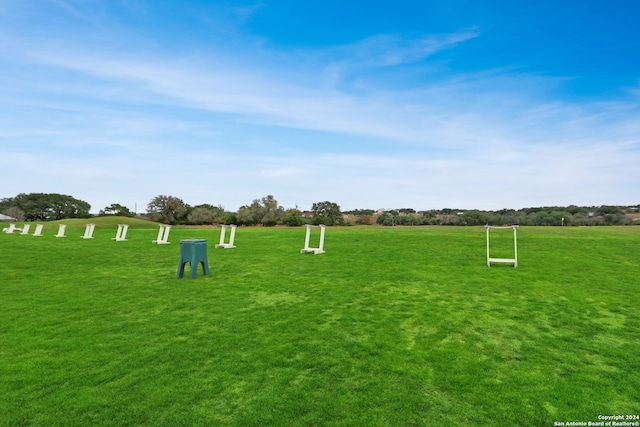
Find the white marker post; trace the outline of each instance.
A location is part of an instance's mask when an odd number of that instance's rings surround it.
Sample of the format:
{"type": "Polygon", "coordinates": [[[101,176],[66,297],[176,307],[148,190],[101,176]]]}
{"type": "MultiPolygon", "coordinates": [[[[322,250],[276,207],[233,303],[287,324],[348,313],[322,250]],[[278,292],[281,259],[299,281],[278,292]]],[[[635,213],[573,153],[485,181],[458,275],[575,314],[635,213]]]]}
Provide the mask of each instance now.
{"type": "Polygon", "coordinates": [[[152,243],[157,244],[169,244],[168,239],[170,231],[171,226],[170,225],[160,224],[159,232],[158,233],[157,240],[152,241],[152,243]]]}
{"type": "Polygon", "coordinates": [[[509,263],[513,264],[514,268],[517,267],[518,262],[517,257],[517,231],[518,225],[509,226],[505,227],[494,227],[486,225],[486,236],[487,258],[487,264],[490,268],[491,263],[509,263]],[[490,257],[490,229],[513,229],[514,243],[514,258],[494,258],[490,257]]]}
{"type": "Polygon", "coordinates": [[[126,236],[128,229],[128,224],[118,224],[118,228],[117,233],[115,238],[112,238],[112,240],[117,241],[127,241],[126,236]]]}
{"type": "Polygon", "coordinates": [[[221,224],[221,231],[219,243],[215,245],[215,248],[224,248],[226,249],[231,248],[235,248],[234,244],[234,240],[237,226],[232,224],[228,226],[224,224],[221,224]],[[229,242],[225,244],[225,238],[227,226],[231,228],[230,233],[229,242]]]}
{"type": "Polygon", "coordinates": [[[92,237],[95,228],[95,224],[86,224],[86,226],[85,231],[83,236],[80,237],[83,239],[93,239],[93,235],[92,237]]]}
{"type": "Polygon", "coordinates": [[[58,238],[62,237],[66,237],[65,234],[66,225],[64,224],[60,224],[59,226],[58,233],[54,236],[58,238]]]}
{"type": "Polygon", "coordinates": [[[2,231],[8,234],[14,233],[12,232],[16,230],[16,225],[14,224],[9,224],[9,227],[3,228],[3,230],[2,231]]]}
{"type": "Polygon", "coordinates": [[[36,236],[41,237],[42,235],[43,224],[37,224],[33,236],[36,236]]]}
{"type": "Polygon", "coordinates": [[[301,249],[301,253],[306,253],[321,254],[325,252],[323,249],[324,245],[325,230],[326,226],[322,225],[315,226],[307,224],[306,227],[306,232],[304,248],[301,249]],[[320,235],[319,246],[316,248],[309,247],[310,239],[311,228],[317,228],[320,227],[320,235]]]}

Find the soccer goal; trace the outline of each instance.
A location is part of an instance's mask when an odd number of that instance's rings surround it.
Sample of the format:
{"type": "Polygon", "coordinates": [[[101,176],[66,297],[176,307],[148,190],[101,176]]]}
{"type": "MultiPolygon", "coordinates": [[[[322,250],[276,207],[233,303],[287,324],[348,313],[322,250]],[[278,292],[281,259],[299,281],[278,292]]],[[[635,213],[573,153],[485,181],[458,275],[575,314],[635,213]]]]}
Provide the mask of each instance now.
{"type": "Polygon", "coordinates": [[[487,264],[490,268],[491,263],[500,263],[513,264],[514,268],[517,267],[518,262],[517,249],[517,231],[518,225],[509,226],[505,227],[497,227],[486,225],[486,237],[487,259],[487,264]],[[513,258],[499,258],[491,257],[490,253],[490,238],[491,230],[507,230],[512,228],[513,232],[514,256],[513,258]]]}

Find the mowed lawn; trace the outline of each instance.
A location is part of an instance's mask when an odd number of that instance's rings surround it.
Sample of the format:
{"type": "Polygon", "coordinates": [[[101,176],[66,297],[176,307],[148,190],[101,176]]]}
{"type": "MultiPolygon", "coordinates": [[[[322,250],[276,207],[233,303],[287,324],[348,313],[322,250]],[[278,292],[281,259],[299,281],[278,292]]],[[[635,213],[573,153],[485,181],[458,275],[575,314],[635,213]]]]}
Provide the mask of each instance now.
{"type": "MultiPolygon", "coordinates": [[[[132,220],[126,242],[114,242],[117,219],[94,219],[96,229],[92,240],[82,240],[83,221],[67,221],[67,238],[54,238],[58,225],[47,222],[42,237],[0,233],[0,425],[83,426],[109,425],[184,426],[508,426],[551,426],[556,422],[597,420],[598,415],[640,414],[640,227],[522,227],[518,229],[519,267],[486,265],[485,229],[481,227],[331,227],[326,230],[325,255],[301,254],[306,228],[237,228],[235,249],[216,249],[220,228],[171,228],[170,245],[153,245],[159,226],[132,220]],[[181,239],[207,238],[210,276],[176,278],[181,239]]],[[[509,231],[492,233],[492,256],[512,257],[514,235],[509,231]]],[[[317,244],[318,230],[313,229],[312,245],[317,244]]]]}

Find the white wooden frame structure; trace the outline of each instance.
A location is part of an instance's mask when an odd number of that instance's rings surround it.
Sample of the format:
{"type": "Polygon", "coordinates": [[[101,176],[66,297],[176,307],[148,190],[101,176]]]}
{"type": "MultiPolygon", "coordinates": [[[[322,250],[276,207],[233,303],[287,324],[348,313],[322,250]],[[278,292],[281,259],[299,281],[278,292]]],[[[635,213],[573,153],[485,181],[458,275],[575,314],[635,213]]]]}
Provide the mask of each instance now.
{"type": "Polygon", "coordinates": [[[304,248],[299,252],[304,253],[308,253],[321,254],[325,252],[323,249],[324,245],[325,231],[326,225],[317,225],[317,226],[306,224],[306,232],[304,248]],[[313,248],[309,247],[311,228],[320,228],[320,233],[319,248],[313,248]]]}
{"type": "Polygon", "coordinates": [[[128,224],[118,224],[118,229],[115,238],[112,238],[112,240],[117,241],[127,241],[126,236],[128,229],[128,224]]]}
{"type": "Polygon", "coordinates": [[[153,240],[152,243],[157,244],[170,244],[170,242],[168,242],[169,235],[171,227],[170,225],[162,224],[160,224],[159,232],[158,233],[157,240],[153,240]]]}
{"type": "Polygon", "coordinates": [[[497,227],[486,225],[486,237],[487,259],[487,264],[490,268],[491,263],[502,263],[513,264],[514,268],[518,266],[517,245],[517,231],[518,225],[515,225],[503,227],[497,227]],[[514,243],[514,258],[492,258],[490,255],[490,229],[513,229],[514,243]]]}
{"type": "Polygon", "coordinates": [[[12,232],[16,230],[16,225],[12,223],[8,225],[10,226],[2,229],[2,231],[8,234],[14,233],[12,232]]]}
{"type": "Polygon", "coordinates": [[[231,248],[235,248],[234,243],[235,235],[237,226],[233,224],[229,225],[221,224],[221,231],[219,243],[215,245],[215,248],[224,248],[226,249],[231,248]],[[225,243],[226,228],[230,228],[229,242],[225,243]]]}
{"type": "Polygon", "coordinates": [[[30,225],[31,224],[24,224],[22,230],[21,235],[27,235],[29,233],[30,225]]]}
{"type": "Polygon", "coordinates": [[[61,237],[66,237],[65,234],[66,224],[60,224],[59,227],[58,232],[54,237],[60,238],[61,237]]]}
{"type": "Polygon", "coordinates": [[[36,224],[36,227],[33,236],[41,237],[42,235],[43,224],[36,224]]]}
{"type": "Polygon", "coordinates": [[[95,228],[95,224],[86,224],[85,231],[83,236],[80,237],[83,239],[93,239],[93,233],[95,228]]]}

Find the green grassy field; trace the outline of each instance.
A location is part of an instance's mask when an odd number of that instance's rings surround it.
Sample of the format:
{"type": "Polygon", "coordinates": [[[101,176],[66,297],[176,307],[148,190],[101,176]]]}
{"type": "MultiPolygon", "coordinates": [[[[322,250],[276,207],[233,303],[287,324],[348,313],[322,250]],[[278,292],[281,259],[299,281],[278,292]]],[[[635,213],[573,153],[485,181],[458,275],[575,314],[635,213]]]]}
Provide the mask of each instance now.
{"type": "MultiPolygon", "coordinates": [[[[326,229],[325,255],[302,255],[305,228],[238,228],[235,249],[215,249],[220,229],[172,228],[168,245],[154,245],[158,224],[131,220],[127,242],[112,242],[120,218],[96,219],[95,239],[83,240],[84,221],[67,221],[67,238],[53,238],[58,225],[47,222],[42,237],[0,234],[0,426],[172,425],[235,426],[553,426],[554,422],[597,421],[598,415],[640,415],[640,227],[521,227],[518,231],[519,266],[486,266],[485,231],[480,227],[347,227],[326,229]],[[176,279],[180,239],[207,238],[210,276],[176,279]]],[[[512,233],[492,235],[492,248],[507,255],[512,249],[512,233]]]]}

